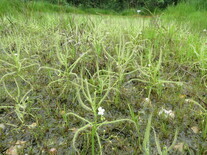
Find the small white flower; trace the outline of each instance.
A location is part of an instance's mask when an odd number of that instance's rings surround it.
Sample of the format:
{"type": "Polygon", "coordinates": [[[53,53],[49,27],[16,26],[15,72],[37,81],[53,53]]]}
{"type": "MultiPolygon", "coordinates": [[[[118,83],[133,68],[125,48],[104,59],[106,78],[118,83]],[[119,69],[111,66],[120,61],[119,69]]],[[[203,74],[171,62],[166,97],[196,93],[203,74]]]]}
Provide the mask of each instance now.
{"type": "Polygon", "coordinates": [[[33,123],[30,125],[28,125],[29,130],[30,129],[34,129],[37,125],[37,123],[33,123]]]}
{"type": "Polygon", "coordinates": [[[188,103],[190,102],[190,99],[185,99],[185,102],[188,103]]]}
{"type": "Polygon", "coordinates": [[[151,64],[148,64],[148,67],[151,67],[151,64]]]}
{"type": "Polygon", "coordinates": [[[138,15],[141,11],[142,10],[137,10],[138,15]]]}
{"type": "Polygon", "coordinates": [[[101,107],[99,107],[98,110],[98,115],[104,115],[105,109],[104,109],[101,107]]]}
{"type": "Polygon", "coordinates": [[[150,106],[151,107],[152,106],[151,101],[149,98],[144,98],[143,103],[142,103],[144,107],[149,107],[150,106]]]}
{"type": "Polygon", "coordinates": [[[165,114],[165,118],[166,117],[170,116],[172,118],[176,117],[175,116],[174,112],[172,110],[168,110],[161,108],[163,109],[159,111],[158,115],[160,115],[164,113],[165,114]]]}
{"type": "Polygon", "coordinates": [[[175,118],[175,115],[173,111],[171,110],[169,114],[169,115],[171,118],[175,118]]]}
{"type": "Polygon", "coordinates": [[[207,32],[206,28],[205,30],[204,28],[203,32],[207,32]]]}
{"type": "Polygon", "coordinates": [[[55,154],[53,155],[57,154],[57,149],[56,148],[52,148],[49,150],[49,154],[55,154]]]}
{"type": "Polygon", "coordinates": [[[150,99],[148,98],[143,99],[147,102],[150,102],[150,99]]]}

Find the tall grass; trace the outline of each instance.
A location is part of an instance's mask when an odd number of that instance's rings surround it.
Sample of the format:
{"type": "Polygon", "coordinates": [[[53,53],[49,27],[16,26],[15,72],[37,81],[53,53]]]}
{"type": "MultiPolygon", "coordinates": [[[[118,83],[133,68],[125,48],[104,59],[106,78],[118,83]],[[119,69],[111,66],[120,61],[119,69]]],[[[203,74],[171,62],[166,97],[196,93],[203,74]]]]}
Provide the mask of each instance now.
{"type": "Polygon", "coordinates": [[[71,5],[67,4],[64,5],[52,4],[46,1],[26,1],[24,2],[20,0],[13,0],[15,1],[9,0],[2,0],[0,3],[0,15],[3,14],[16,14],[20,12],[26,14],[24,13],[33,12],[45,12],[51,13],[58,12],[82,14],[87,14],[106,15],[108,14],[113,15],[121,15],[119,14],[126,15],[136,15],[136,10],[134,9],[129,10],[125,10],[121,13],[119,13],[113,10],[105,9],[91,8],[75,7],[71,5]]]}
{"type": "MultiPolygon", "coordinates": [[[[35,141],[40,146],[46,143],[43,132],[50,131],[50,125],[57,119],[54,129],[62,130],[61,135],[68,138],[67,143],[76,153],[89,154],[103,154],[107,152],[114,154],[120,154],[127,150],[133,153],[142,153],[149,154],[153,152],[161,154],[173,153],[176,140],[184,141],[186,137],[190,141],[199,140],[205,142],[206,134],[206,123],[205,96],[202,91],[206,89],[206,62],[205,33],[200,30],[205,24],[204,20],[200,26],[193,25],[193,21],[188,23],[191,27],[182,24],[187,20],[181,18],[166,22],[171,18],[183,13],[184,4],[177,5],[178,12],[170,15],[170,11],[176,9],[171,7],[166,11],[167,15],[146,19],[138,17],[103,16],[72,14],[67,14],[67,7],[63,8],[60,6],[37,2],[33,3],[15,4],[10,3],[6,5],[19,8],[19,10],[7,12],[7,9],[1,8],[0,36],[0,69],[1,103],[0,108],[4,113],[11,111],[13,115],[4,115],[5,119],[1,119],[5,124],[8,119],[14,118],[13,123],[22,127],[32,121],[43,122],[33,131],[27,131],[35,137],[31,142],[35,141]],[[200,127],[203,134],[188,138],[188,134],[181,135],[174,129],[179,125],[181,133],[190,133],[190,127],[193,123],[200,127]],[[175,118],[163,117],[158,114],[161,107],[172,108],[175,112],[175,118]],[[192,111],[190,104],[185,104],[184,99],[180,95],[192,98],[193,103],[200,106],[202,113],[198,107],[192,111]],[[102,115],[98,115],[98,110],[101,106],[106,112],[102,115]],[[159,130],[154,133],[154,137],[150,132],[152,127],[159,130]],[[145,106],[145,100],[150,101],[150,106],[145,106]],[[168,147],[160,148],[165,142],[168,147]],[[194,26],[198,31],[190,31],[194,26]],[[41,110],[46,111],[47,118],[41,110]],[[159,133],[159,140],[157,135],[158,131],[164,131],[159,133]],[[153,113],[148,115],[149,111],[153,113]]],[[[189,5],[186,10],[203,15],[202,11],[197,11],[189,5]]],[[[205,152],[205,147],[195,144],[198,151],[205,152]]],[[[191,17],[186,12],[186,18],[191,17]]],[[[0,1],[1,5],[7,1],[0,1]]]]}
{"type": "Polygon", "coordinates": [[[185,25],[195,32],[200,33],[202,33],[203,29],[206,29],[207,22],[206,19],[205,21],[207,9],[206,11],[207,6],[207,2],[203,0],[188,0],[190,1],[180,3],[176,6],[169,6],[164,12],[165,15],[164,16],[168,21],[172,20],[172,19],[177,21],[177,22],[185,25]]]}

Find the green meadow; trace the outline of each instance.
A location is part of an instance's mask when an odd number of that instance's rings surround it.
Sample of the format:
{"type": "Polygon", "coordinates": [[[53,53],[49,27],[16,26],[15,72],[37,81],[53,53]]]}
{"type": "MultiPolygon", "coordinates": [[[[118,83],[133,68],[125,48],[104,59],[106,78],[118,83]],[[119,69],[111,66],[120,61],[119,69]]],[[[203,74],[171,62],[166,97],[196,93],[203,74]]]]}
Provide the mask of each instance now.
{"type": "Polygon", "coordinates": [[[140,154],[149,155],[165,155],[169,154],[176,155],[207,155],[207,19],[207,2],[198,1],[182,2],[175,6],[169,6],[164,10],[160,10],[159,13],[138,14],[135,9],[114,12],[110,10],[92,9],[82,9],[77,7],[56,5],[43,2],[25,2],[0,0],[0,154],[15,155],[33,154],[66,155],[80,154],[85,155],[136,155],[140,154]]]}

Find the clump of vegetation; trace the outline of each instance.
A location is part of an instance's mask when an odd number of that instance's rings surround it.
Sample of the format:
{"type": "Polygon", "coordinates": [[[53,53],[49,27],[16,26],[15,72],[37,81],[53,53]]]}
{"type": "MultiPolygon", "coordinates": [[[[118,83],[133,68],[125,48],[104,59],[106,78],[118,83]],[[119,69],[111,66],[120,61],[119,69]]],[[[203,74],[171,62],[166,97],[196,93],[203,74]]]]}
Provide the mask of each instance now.
{"type": "MultiPolygon", "coordinates": [[[[0,7],[0,92],[0,152],[7,154],[13,152],[21,154],[55,154],[126,154],[174,154],[206,154],[207,138],[206,81],[207,73],[206,54],[207,50],[205,20],[198,25],[186,21],[191,16],[190,12],[185,18],[179,18],[169,21],[170,17],[176,17],[182,15],[182,9],[177,14],[172,11],[183,7],[183,2],[176,7],[170,7],[160,16],[153,16],[148,18],[133,16],[103,16],[72,14],[67,13],[67,7],[39,2],[24,3],[1,0],[0,7]],[[9,11],[5,8],[12,7],[9,11]],[[45,9],[41,9],[44,5],[45,9]]],[[[194,8],[199,6],[189,3],[187,8],[193,12],[203,16],[204,10],[196,11],[194,8]]]]}
{"type": "Polygon", "coordinates": [[[69,5],[67,4],[82,7],[96,8],[107,9],[112,9],[118,11],[122,11],[123,9],[138,8],[144,7],[152,11],[156,9],[163,9],[167,7],[169,5],[175,5],[182,0],[130,0],[132,1],[126,0],[87,0],[80,0],[76,1],[72,0],[33,0],[36,1],[46,1],[54,4],[69,5]]]}

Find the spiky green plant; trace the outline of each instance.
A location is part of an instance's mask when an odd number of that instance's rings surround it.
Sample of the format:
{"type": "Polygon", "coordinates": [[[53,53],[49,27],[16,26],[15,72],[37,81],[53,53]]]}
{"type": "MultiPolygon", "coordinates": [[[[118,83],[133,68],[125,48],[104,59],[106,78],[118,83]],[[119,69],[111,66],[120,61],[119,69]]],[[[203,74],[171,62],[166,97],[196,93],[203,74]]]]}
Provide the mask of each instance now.
{"type": "Polygon", "coordinates": [[[79,153],[79,152],[75,145],[76,145],[76,141],[78,136],[80,132],[85,131],[87,130],[85,129],[91,128],[91,153],[94,155],[96,154],[95,143],[95,136],[97,140],[99,147],[99,153],[102,154],[102,147],[100,137],[98,133],[98,129],[105,125],[117,123],[124,122],[126,121],[131,123],[136,124],[133,120],[129,119],[120,119],[112,121],[104,121],[104,117],[102,115],[100,120],[99,116],[98,118],[98,113],[97,111],[99,107],[101,107],[108,95],[111,89],[112,89],[111,84],[111,72],[109,71],[102,71],[97,68],[97,71],[95,75],[98,79],[96,80],[99,84],[94,85],[93,82],[93,77],[91,77],[92,79],[92,83],[82,77],[78,79],[77,80],[77,84],[75,84],[76,88],[77,96],[77,98],[82,108],[93,115],[93,120],[88,120],[73,112],[70,112],[65,115],[70,115],[74,116],[87,123],[86,125],[78,129],[75,134],[73,138],[73,146],[76,152],[79,153]],[[108,74],[100,76],[100,73],[102,72],[106,72],[108,74]],[[86,101],[84,103],[83,98],[84,97],[86,101]],[[101,96],[98,94],[102,94],[101,96]]]}
{"type": "Polygon", "coordinates": [[[154,127],[153,129],[155,140],[156,145],[158,153],[161,155],[167,155],[170,150],[172,150],[176,143],[178,135],[178,129],[176,129],[176,130],[173,142],[172,143],[169,147],[164,146],[163,149],[163,151],[161,148],[159,139],[156,134],[154,127]]]}

